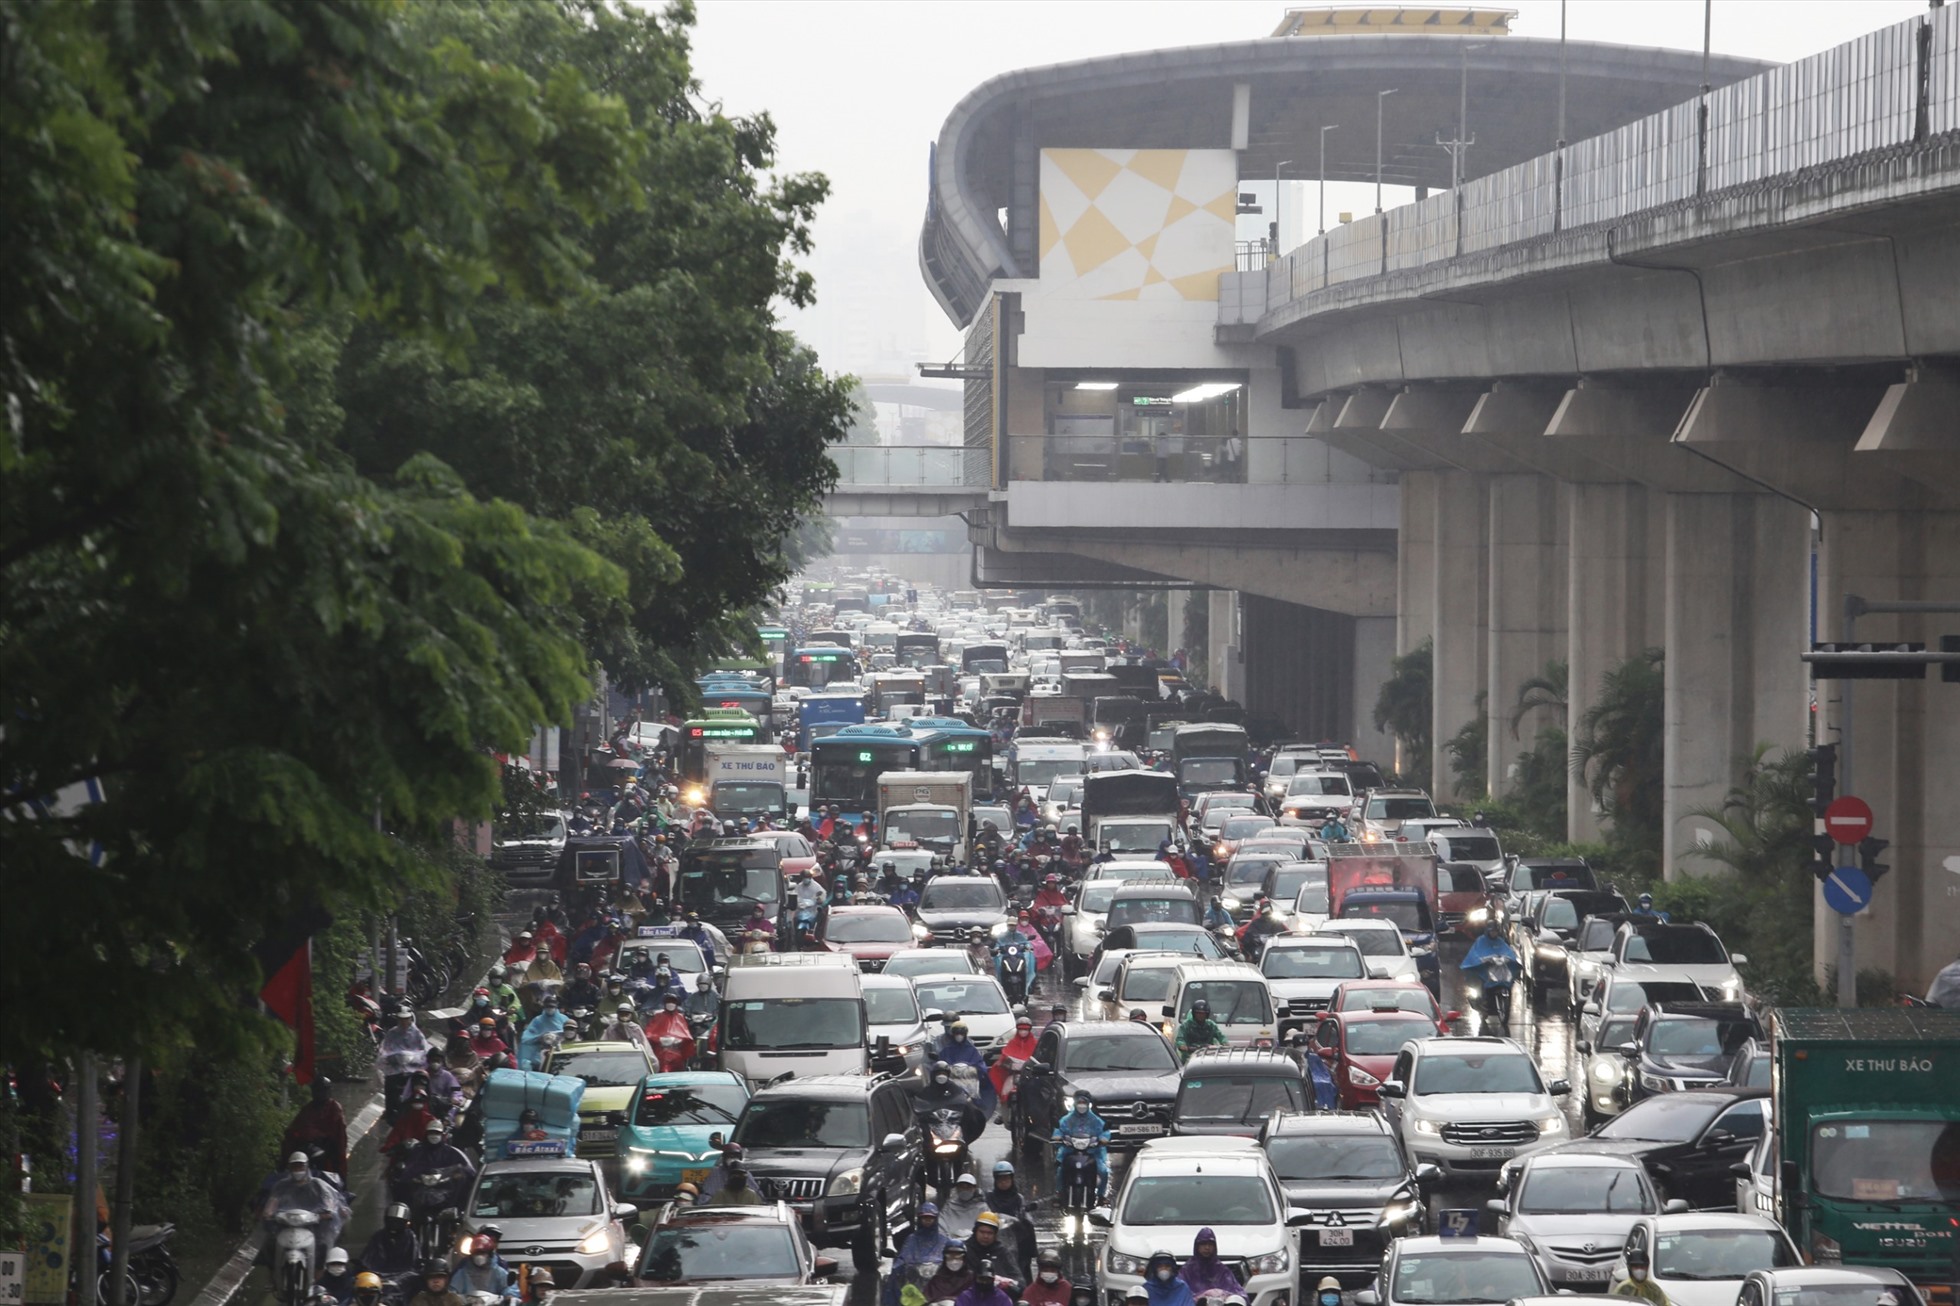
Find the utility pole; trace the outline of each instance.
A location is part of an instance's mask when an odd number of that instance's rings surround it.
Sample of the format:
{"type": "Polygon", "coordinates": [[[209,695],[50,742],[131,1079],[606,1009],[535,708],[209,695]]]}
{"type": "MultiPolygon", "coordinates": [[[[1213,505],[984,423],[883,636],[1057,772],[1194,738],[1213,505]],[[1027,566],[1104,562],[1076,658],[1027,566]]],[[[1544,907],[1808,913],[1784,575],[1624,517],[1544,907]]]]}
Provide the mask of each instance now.
{"type": "Polygon", "coordinates": [[[1281,251],[1283,211],[1283,176],[1284,168],[1293,164],[1293,160],[1284,160],[1275,165],[1275,193],[1273,231],[1273,253],[1276,257],[1281,251]]]}
{"type": "Polygon", "coordinates": [[[128,1271],[130,1234],[136,1163],[136,1149],[141,1107],[140,1102],[143,1065],[141,1056],[131,1056],[125,1061],[121,1117],[118,1130],[118,1148],[115,1196],[111,1210],[113,1247],[109,1288],[110,1306],[141,1306],[138,1302],[125,1300],[125,1281],[128,1271]]]}
{"type": "Polygon", "coordinates": [[[76,1234],[72,1246],[71,1259],[77,1268],[76,1279],[78,1306],[97,1306],[96,1225],[95,1197],[98,1178],[98,1156],[100,1125],[96,1058],[92,1052],[84,1051],[77,1058],[78,1085],[76,1127],[77,1149],[77,1174],[73,1198],[73,1217],[76,1234]]]}
{"type": "Polygon", "coordinates": [[[1563,163],[1566,144],[1566,87],[1567,9],[1566,0],[1560,0],[1559,79],[1554,174],[1554,204],[1553,231],[1562,230],[1563,163]]]}
{"type": "Polygon", "coordinates": [[[1325,227],[1326,136],[1329,131],[1334,130],[1337,125],[1323,125],[1319,130],[1319,166],[1318,170],[1319,200],[1318,234],[1325,235],[1325,227]]]}
{"type": "Polygon", "coordinates": [[[1398,92],[1399,87],[1378,91],[1377,98],[1377,124],[1375,158],[1375,214],[1382,214],[1383,144],[1383,118],[1385,99],[1389,96],[1398,92]]]}

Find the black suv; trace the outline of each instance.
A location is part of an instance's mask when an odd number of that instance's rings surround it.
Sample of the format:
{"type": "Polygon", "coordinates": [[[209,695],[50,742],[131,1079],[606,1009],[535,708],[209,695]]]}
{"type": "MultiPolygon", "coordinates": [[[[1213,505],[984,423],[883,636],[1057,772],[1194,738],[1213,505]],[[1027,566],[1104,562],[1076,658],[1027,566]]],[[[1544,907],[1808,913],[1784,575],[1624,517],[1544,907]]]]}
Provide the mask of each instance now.
{"type": "Polygon", "coordinates": [[[1630,1042],[1633,1046],[1632,1101],[1660,1093],[1725,1086],[1734,1060],[1746,1043],[1767,1040],[1758,1019],[1741,1003],[1661,1002],[1644,1007],[1636,1017],[1630,1042]]]}
{"type": "Polygon", "coordinates": [[[731,1137],[740,1146],[762,1197],[787,1202],[797,1211],[814,1245],[851,1247],[855,1266],[862,1272],[876,1271],[880,1250],[912,1226],[921,1176],[920,1132],[914,1121],[908,1077],[897,1075],[794,1078],[762,1087],[746,1104],[731,1137]]]}
{"type": "Polygon", "coordinates": [[[918,921],[930,931],[932,944],[964,945],[973,935],[988,939],[996,926],[1004,926],[1011,916],[1010,903],[1000,884],[990,876],[939,875],[928,881],[923,890],[915,913],[918,921]]]}
{"type": "Polygon", "coordinates": [[[1297,1260],[1303,1285],[1313,1285],[1324,1275],[1335,1276],[1344,1288],[1364,1286],[1374,1279],[1389,1240],[1423,1233],[1425,1204],[1422,1188],[1441,1179],[1435,1165],[1412,1165],[1392,1126],[1376,1111],[1333,1111],[1308,1114],[1278,1114],[1267,1120],[1258,1137],[1286,1194],[1294,1224],[1300,1231],[1297,1260]]]}
{"type": "Polygon", "coordinates": [[[1179,1081],[1174,1050],[1156,1027],[1140,1022],[1090,1021],[1050,1025],[1043,1030],[1032,1058],[1021,1072],[1018,1083],[1026,1133],[1037,1138],[1049,1138],[1061,1116],[1072,1108],[1076,1093],[1086,1090],[1093,1096],[1095,1112],[1109,1125],[1113,1150],[1133,1148],[1170,1132],[1170,1119],[1179,1081]]]}
{"type": "Polygon", "coordinates": [[[1181,1136],[1223,1136],[1256,1137],[1264,1120],[1275,1112],[1299,1112],[1311,1109],[1314,1097],[1300,1063],[1284,1053],[1254,1050],[1209,1048],[1198,1050],[1180,1070],[1178,1092],[1172,1119],[1172,1133],[1181,1136]]]}
{"type": "Polygon", "coordinates": [[[1578,936],[1584,923],[1595,916],[1625,913],[1630,908],[1625,899],[1614,890],[1554,889],[1537,898],[1528,913],[1514,921],[1512,942],[1523,963],[1525,981],[1531,986],[1533,1001],[1542,1006],[1549,991],[1555,986],[1563,989],[1567,984],[1566,950],[1578,936]]]}
{"type": "Polygon", "coordinates": [[[774,842],[760,839],[719,839],[691,843],[681,856],[675,893],[681,907],[699,912],[702,918],[729,934],[736,934],[759,902],[766,917],[776,924],[780,936],[790,892],[779,867],[783,856],[774,842]]]}

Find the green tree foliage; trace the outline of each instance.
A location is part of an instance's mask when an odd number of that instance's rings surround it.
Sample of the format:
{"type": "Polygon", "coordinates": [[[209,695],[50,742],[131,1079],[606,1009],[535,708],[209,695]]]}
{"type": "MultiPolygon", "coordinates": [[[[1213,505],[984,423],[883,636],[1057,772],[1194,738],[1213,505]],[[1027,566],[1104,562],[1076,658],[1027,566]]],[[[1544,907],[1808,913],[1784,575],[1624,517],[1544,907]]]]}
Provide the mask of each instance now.
{"type": "Polygon", "coordinates": [[[269,1030],[241,998],[259,984],[249,947],[308,913],[393,909],[406,889],[455,891],[440,869],[450,819],[489,817],[502,796],[493,751],[511,751],[590,692],[593,652],[646,673],[737,631],[727,605],[757,599],[785,567],[782,539],[808,498],[765,499],[779,485],[821,486],[835,388],[769,318],[771,297],[806,300],[810,288],[779,255],[802,247],[814,178],[763,185],[768,127],[693,112],[684,42],[640,10],[550,3],[410,5],[382,0],[1,0],[0,378],[7,428],[0,446],[0,759],[0,856],[10,888],[0,927],[0,988],[9,996],[0,1059],[19,1064],[80,1047],[145,1054],[159,1070],[248,1056],[269,1030]],[[383,442],[363,369],[391,360],[398,404],[429,430],[383,442]],[[692,492],[655,534],[632,506],[692,492]],[[504,428],[543,440],[568,427],[578,440],[527,452],[504,428]],[[93,779],[104,802],[39,804],[93,779]]]}
{"type": "Polygon", "coordinates": [[[1569,663],[1563,659],[1547,660],[1543,672],[1520,683],[1515,702],[1509,716],[1509,730],[1514,739],[1520,738],[1520,723],[1530,712],[1542,708],[1552,710],[1559,726],[1563,727],[1566,721],[1569,704],[1568,684],[1569,678],[1569,663]]]}
{"type": "Polygon", "coordinates": [[[1518,755],[1507,796],[1523,826],[1552,841],[1563,841],[1567,825],[1567,762],[1569,750],[1566,732],[1561,726],[1547,725],[1540,728],[1531,748],[1518,755]]]}
{"type": "Polygon", "coordinates": [[[1664,774],[1663,769],[1664,658],[1660,649],[1648,649],[1605,673],[1597,701],[1582,716],[1572,742],[1571,762],[1611,821],[1616,838],[1636,847],[1658,849],[1661,839],[1664,774]]]}
{"type": "Polygon", "coordinates": [[[356,329],[340,369],[337,402],[346,415],[343,443],[362,472],[383,476],[417,452],[431,452],[458,469],[473,493],[509,500],[564,527],[627,574],[627,599],[584,612],[587,642],[618,684],[631,689],[660,681],[682,698],[703,660],[753,639],[751,610],[788,578],[797,562],[794,531],[835,477],[824,447],[859,419],[853,383],[822,375],[812,355],[774,325],[774,302],[810,303],[811,285],[788,261],[809,248],[808,227],[827,184],[816,176],[764,177],[774,158],[774,129],[767,117],[733,118],[702,108],[686,62],[690,13],[576,3],[569,14],[542,5],[432,6],[416,12],[428,27],[541,78],[569,69],[618,96],[644,148],[632,173],[633,189],[582,231],[581,260],[591,271],[587,292],[572,303],[546,305],[486,295],[469,314],[477,345],[465,359],[373,326],[356,329]]]}
{"type": "Polygon", "coordinates": [[[1487,771],[1489,716],[1486,707],[1487,695],[1480,690],[1476,696],[1477,715],[1461,727],[1444,745],[1455,780],[1454,789],[1460,794],[1483,798],[1489,790],[1487,771]]]}
{"type": "Polygon", "coordinates": [[[1403,778],[1424,788],[1429,787],[1433,701],[1433,641],[1427,639],[1407,653],[1391,658],[1391,674],[1381,687],[1373,712],[1374,726],[1396,736],[1407,766],[1403,778]]]}

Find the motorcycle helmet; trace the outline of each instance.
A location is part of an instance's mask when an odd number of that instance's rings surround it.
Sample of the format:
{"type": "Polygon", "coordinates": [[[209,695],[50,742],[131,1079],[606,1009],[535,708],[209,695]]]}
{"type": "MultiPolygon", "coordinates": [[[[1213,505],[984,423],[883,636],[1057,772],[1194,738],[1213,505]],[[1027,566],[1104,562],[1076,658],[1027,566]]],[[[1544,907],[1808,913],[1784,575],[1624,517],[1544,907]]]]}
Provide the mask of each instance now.
{"type": "Polygon", "coordinates": [[[1030,1018],[1024,1014],[1016,1018],[1015,1024],[1017,1033],[1024,1031],[1031,1032],[1032,1028],[1032,1022],[1030,1018]]]}
{"type": "Polygon", "coordinates": [[[1317,1286],[1316,1291],[1317,1306],[1341,1306],[1341,1287],[1338,1279],[1331,1275],[1322,1277],[1317,1286]]]}
{"type": "Polygon", "coordinates": [[[943,1060],[934,1061],[931,1071],[931,1080],[936,1084],[944,1085],[950,1082],[950,1066],[943,1060]]]}
{"type": "Polygon", "coordinates": [[[1092,1093],[1086,1090],[1077,1091],[1074,1100],[1075,1110],[1079,1113],[1086,1113],[1093,1109],[1094,1097],[1092,1093]]]}
{"type": "Polygon", "coordinates": [[[424,1261],[420,1269],[426,1286],[433,1286],[435,1280],[440,1279],[446,1283],[450,1275],[449,1268],[445,1259],[433,1257],[424,1261]]]}
{"type": "Polygon", "coordinates": [[[349,1256],[344,1248],[336,1246],[328,1250],[324,1259],[324,1264],[330,1271],[335,1266],[345,1267],[349,1262],[349,1256]]]}
{"type": "Polygon", "coordinates": [[[630,1019],[634,1014],[634,1010],[631,1004],[627,1002],[620,1002],[615,1009],[615,1014],[622,1019],[630,1019]]]}
{"type": "Polygon", "coordinates": [[[494,1224],[488,1224],[481,1227],[477,1233],[480,1240],[485,1239],[489,1240],[492,1251],[502,1241],[503,1233],[500,1227],[494,1224]]]}
{"type": "Polygon", "coordinates": [[[1004,1177],[1011,1178],[1016,1174],[1013,1162],[1003,1159],[994,1164],[992,1172],[993,1176],[996,1181],[1004,1177]]]}
{"type": "Polygon", "coordinates": [[[425,1142],[434,1143],[440,1143],[444,1135],[444,1126],[438,1121],[431,1121],[424,1131],[425,1142]]]}
{"type": "Polygon", "coordinates": [[[1045,886],[1055,886],[1060,884],[1060,876],[1054,873],[1049,873],[1044,878],[1043,882],[1045,886]]]}
{"type": "Polygon", "coordinates": [[[947,1026],[947,1036],[955,1042],[963,1042],[967,1040],[970,1030],[964,1021],[957,1019],[947,1026]]]}
{"type": "Polygon", "coordinates": [[[386,1209],[384,1215],[384,1222],[391,1224],[406,1224],[409,1219],[409,1209],[405,1203],[391,1203],[386,1209]]]}
{"type": "Polygon", "coordinates": [[[938,1208],[936,1204],[930,1201],[926,1201],[919,1204],[915,1216],[920,1219],[930,1218],[936,1220],[938,1216],[938,1208]]]}
{"type": "Polygon", "coordinates": [[[681,1002],[680,996],[669,989],[663,996],[662,1001],[665,1008],[671,1011],[678,1011],[681,1002]]]}
{"type": "Polygon", "coordinates": [[[356,1275],[354,1282],[354,1291],[357,1298],[364,1302],[370,1303],[377,1300],[384,1284],[378,1275],[370,1271],[363,1271],[356,1275]]]}

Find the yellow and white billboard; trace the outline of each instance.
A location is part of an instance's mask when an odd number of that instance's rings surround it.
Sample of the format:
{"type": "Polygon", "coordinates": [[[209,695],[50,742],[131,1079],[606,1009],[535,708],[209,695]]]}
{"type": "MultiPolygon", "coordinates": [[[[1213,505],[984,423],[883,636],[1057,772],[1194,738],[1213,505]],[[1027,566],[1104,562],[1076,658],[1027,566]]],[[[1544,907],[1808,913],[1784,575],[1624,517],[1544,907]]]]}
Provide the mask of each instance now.
{"type": "Polygon", "coordinates": [[[1040,179],[1040,295],[1083,299],[1216,301],[1219,275],[1233,268],[1238,176],[1236,155],[1229,149],[1042,149],[1040,179]]]}

